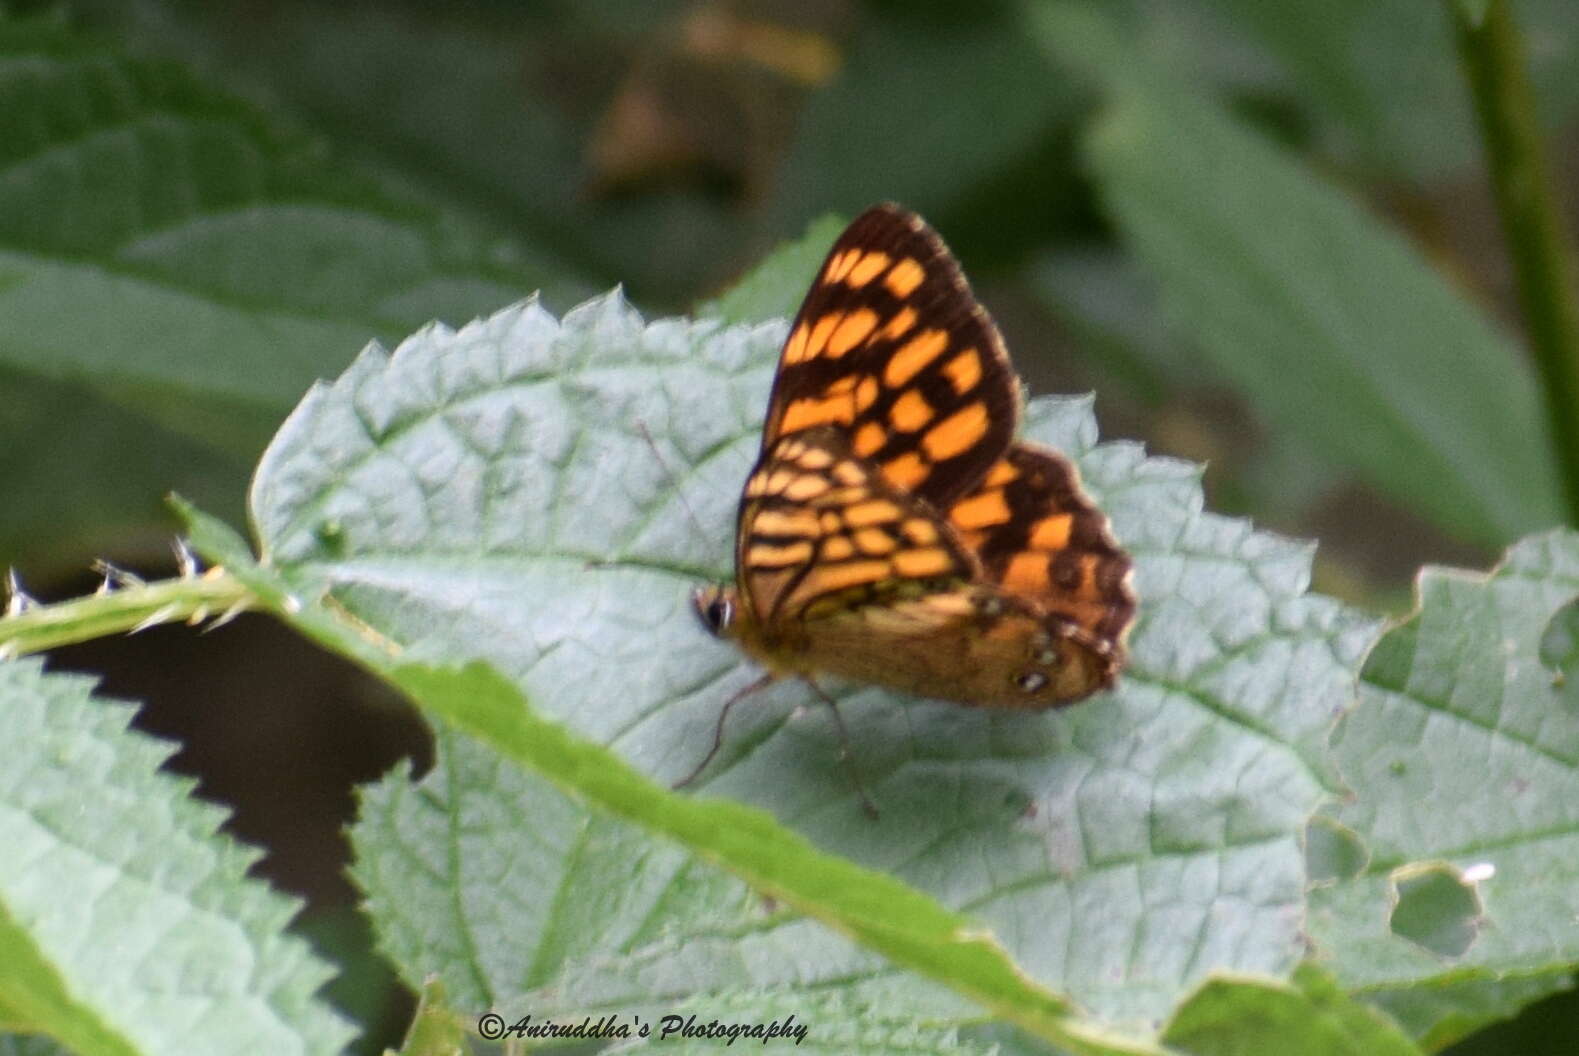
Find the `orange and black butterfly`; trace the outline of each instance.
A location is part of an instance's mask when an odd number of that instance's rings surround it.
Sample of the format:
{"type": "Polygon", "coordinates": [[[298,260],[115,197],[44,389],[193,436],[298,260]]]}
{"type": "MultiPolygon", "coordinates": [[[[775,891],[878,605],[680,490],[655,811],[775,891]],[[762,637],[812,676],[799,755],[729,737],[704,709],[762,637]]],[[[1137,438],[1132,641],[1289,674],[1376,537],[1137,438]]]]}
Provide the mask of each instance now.
{"type": "Polygon", "coordinates": [[[837,240],[800,309],[781,354],[755,467],[747,480],[738,510],[735,585],[698,589],[692,601],[710,631],[734,641],[774,677],[828,674],[971,706],[1042,710],[1111,686],[1125,660],[1125,639],[1135,612],[1128,555],[1113,541],[1106,518],[1084,494],[1074,465],[1054,451],[1014,440],[1022,397],[1001,337],[941,239],[918,216],[888,203],[864,212],[837,240]]]}

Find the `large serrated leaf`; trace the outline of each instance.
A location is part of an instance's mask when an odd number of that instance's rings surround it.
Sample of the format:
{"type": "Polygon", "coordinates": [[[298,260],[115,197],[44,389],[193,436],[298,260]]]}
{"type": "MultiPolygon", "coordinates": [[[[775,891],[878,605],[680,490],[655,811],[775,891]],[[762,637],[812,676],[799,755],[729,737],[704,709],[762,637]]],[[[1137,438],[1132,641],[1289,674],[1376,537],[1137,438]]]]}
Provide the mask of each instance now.
{"type": "MultiPolygon", "coordinates": [[[[1195,469],[1119,444],[1097,447],[1087,400],[1039,401],[1030,409],[1028,434],[1071,453],[1136,559],[1143,615],[1132,639],[1134,658],[1120,690],[1065,713],[1011,716],[929,704],[857,687],[838,688],[859,766],[884,816],[869,823],[848,790],[832,725],[809,691],[791,683],[763,693],[735,716],[706,791],[761,804],[826,848],[901,877],[989,924],[1031,974],[1112,1020],[1158,1019],[1211,968],[1283,972],[1297,960],[1304,874],[1299,843],[1305,819],[1332,783],[1321,759],[1328,724],[1351,700],[1353,668],[1371,638],[1372,624],[1326,599],[1304,595],[1310,550],[1203,513],[1195,469]]],[[[613,295],[586,304],[559,322],[531,303],[455,331],[433,326],[389,354],[373,346],[340,381],[315,389],[279,433],[254,480],[253,511],[266,558],[306,597],[329,590],[338,606],[420,657],[482,656],[511,676],[545,712],[668,781],[688,772],[704,751],[724,696],[754,676],[738,654],[698,632],[685,599],[698,579],[726,577],[734,501],[749,464],[783,325],[736,328],[666,319],[648,325],[613,295]]]]}
{"type": "MultiPolygon", "coordinates": [[[[441,729],[435,768],[416,785],[400,770],[364,791],[353,839],[358,853],[352,875],[368,895],[367,908],[379,922],[382,947],[396,965],[439,972],[448,982],[447,997],[457,1008],[502,1008],[514,995],[548,985],[559,987],[566,964],[593,954],[636,949],[666,933],[742,932],[764,914],[763,904],[742,883],[629,825],[594,813],[554,793],[551,787],[462,735],[441,729]]],[[[547,1003],[534,1006],[541,1015],[557,1010],[547,1003]]]]}
{"type": "Polygon", "coordinates": [[[981,1020],[981,1009],[907,974],[834,932],[757,896],[729,874],[633,826],[592,812],[556,795],[553,788],[465,737],[441,729],[436,767],[415,785],[399,770],[366,791],[353,837],[356,879],[368,894],[367,908],[379,925],[382,946],[415,987],[428,972],[452,982],[451,998],[459,1008],[501,1010],[509,1022],[530,1014],[540,1023],[611,1015],[654,1023],[684,1007],[706,1019],[731,1006],[764,1022],[798,1008],[804,1023],[813,1004],[823,1010],[810,1019],[812,1043],[828,1044],[845,1022],[864,1025],[878,1053],[884,1031],[928,1023],[935,1051],[946,1051],[956,1027],[981,1020]]]}
{"type": "MultiPolygon", "coordinates": [[[[847,934],[900,965],[941,982],[1007,1020],[1085,1056],[1162,1056],[1147,1038],[1112,1030],[1074,1013],[1065,999],[1025,977],[991,933],[900,881],[819,851],[758,809],[731,802],[682,797],[644,777],[608,749],[572,735],[561,725],[536,715],[518,689],[491,666],[473,660],[463,668],[401,661],[404,649],[325,598],[305,603],[275,571],[255,563],[241,538],[224,525],[183,504],[194,545],[252,590],[258,600],[328,647],[355,658],[393,683],[436,717],[454,723],[515,763],[545,776],[558,789],[652,833],[666,835],[710,861],[727,866],[757,890],[847,934]]],[[[421,962],[401,965],[408,977],[429,971],[421,962]]],[[[452,868],[445,882],[460,877],[452,868]]]]}
{"type": "Polygon", "coordinates": [[[190,783],[157,772],[172,748],[126,729],[130,708],[90,697],[91,681],[78,676],[46,675],[35,660],[0,664],[0,847],[0,1004],[6,1026],[55,1036],[77,1053],[337,1053],[353,1034],[350,1026],[313,995],[330,973],[301,940],[283,933],[297,906],[244,875],[258,854],[216,834],[222,812],[190,799],[190,783]]]}
{"type": "Polygon", "coordinates": [[[1430,992],[1474,983],[1483,997],[1463,1009],[1483,1008],[1482,1019],[1510,1010],[1501,987],[1512,987],[1521,1002],[1561,984],[1579,959],[1579,695],[1572,680],[1541,663],[1540,648],[1551,621],[1579,594],[1579,535],[1564,530],[1523,541],[1490,576],[1429,568],[1420,576],[1418,614],[1383,637],[1364,667],[1360,705],[1344,720],[1334,741],[1337,759],[1352,793],[1332,813],[1367,842],[1367,862],[1360,874],[1313,891],[1310,929],[1320,951],[1346,986],[1387,996],[1404,987],[1422,991],[1415,999],[1388,998],[1409,1008],[1413,1027],[1426,1035],[1440,1018],[1457,1015],[1451,1004],[1430,1001],[1430,992]]]}

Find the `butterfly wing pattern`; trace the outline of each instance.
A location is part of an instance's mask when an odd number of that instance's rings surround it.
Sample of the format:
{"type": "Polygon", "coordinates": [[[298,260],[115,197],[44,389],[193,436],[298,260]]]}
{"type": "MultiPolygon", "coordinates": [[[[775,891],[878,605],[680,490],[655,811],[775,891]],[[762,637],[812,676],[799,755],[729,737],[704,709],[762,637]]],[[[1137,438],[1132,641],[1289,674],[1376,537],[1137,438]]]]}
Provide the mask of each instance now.
{"type": "Polygon", "coordinates": [[[780,676],[829,674],[976,707],[1043,708],[1068,703],[1112,685],[1124,661],[1124,639],[1135,612],[1128,557],[1112,539],[1106,519],[1083,493],[1074,465],[1053,451],[1014,441],[1020,406],[1019,384],[996,326],[975,299],[950,251],[920,218],[892,204],[864,212],[835,242],[796,318],[779,360],[757,464],[746,483],[738,512],[735,585],[698,590],[694,602],[703,622],[780,676]]]}

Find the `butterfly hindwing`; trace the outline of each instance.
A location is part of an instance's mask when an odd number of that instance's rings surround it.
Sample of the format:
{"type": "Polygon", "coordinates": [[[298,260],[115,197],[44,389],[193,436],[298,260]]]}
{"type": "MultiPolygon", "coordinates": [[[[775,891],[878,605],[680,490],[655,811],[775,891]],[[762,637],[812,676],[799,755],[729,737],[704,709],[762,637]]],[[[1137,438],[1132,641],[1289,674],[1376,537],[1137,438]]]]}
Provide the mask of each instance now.
{"type": "Polygon", "coordinates": [[[823,425],[838,427],[849,439],[850,451],[876,468],[891,486],[942,509],[971,488],[1007,448],[1017,426],[1019,386],[994,323],[974,298],[956,262],[936,234],[915,216],[893,205],[880,205],[859,216],[833,246],[799,312],[782,352],[763,432],[764,453],[778,438],[823,425]]]}
{"type": "Polygon", "coordinates": [[[1136,603],[1129,585],[1130,559],[1112,538],[1107,519],[1085,494],[1073,463],[1053,452],[1017,442],[972,491],[948,509],[948,520],[964,547],[980,561],[983,577],[1009,595],[1033,604],[1052,618],[1081,628],[1092,648],[1112,654],[1115,666],[1122,661],[1122,638],[1133,617],[1136,603]]]}
{"type": "Polygon", "coordinates": [[[802,651],[815,668],[920,694],[988,707],[1039,708],[1066,702],[1111,684],[1123,659],[1122,635],[1133,612],[1128,558],[1111,540],[1104,516],[1085,498],[1072,465],[1052,452],[1017,444],[947,516],[892,486],[868,463],[854,455],[837,427],[821,426],[782,438],[766,453],[747,482],[739,529],[737,558],[741,588],[756,624],[770,629],[782,648],[802,651]]]}

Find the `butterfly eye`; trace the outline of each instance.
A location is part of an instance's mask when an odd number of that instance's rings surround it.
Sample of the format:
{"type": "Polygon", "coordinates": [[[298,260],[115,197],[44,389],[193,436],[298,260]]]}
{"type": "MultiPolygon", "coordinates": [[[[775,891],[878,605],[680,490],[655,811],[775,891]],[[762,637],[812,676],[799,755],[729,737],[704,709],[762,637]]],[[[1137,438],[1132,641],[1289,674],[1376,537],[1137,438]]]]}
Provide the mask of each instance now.
{"type": "Polygon", "coordinates": [[[704,627],[713,635],[723,637],[727,632],[734,620],[734,605],[724,592],[716,588],[704,588],[696,591],[693,595],[693,606],[704,627]]]}

